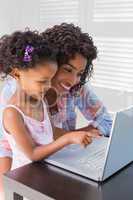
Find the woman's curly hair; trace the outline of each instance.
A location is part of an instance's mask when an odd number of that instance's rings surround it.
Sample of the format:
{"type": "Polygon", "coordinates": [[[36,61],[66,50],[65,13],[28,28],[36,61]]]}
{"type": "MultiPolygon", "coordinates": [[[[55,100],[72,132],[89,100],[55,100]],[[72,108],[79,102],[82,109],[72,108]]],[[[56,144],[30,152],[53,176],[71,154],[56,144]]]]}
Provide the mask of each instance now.
{"type": "Polygon", "coordinates": [[[17,68],[27,70],[25,69],[37,67],[35,66],[47,60],[50,61],[57,61],[57,49],[53,48],[51,44],[45,39],[36,31],[31,31],[28,29],[24,30],[26,31],[17,31],[9,35],[6,35],[0,38],[0,73],[2,73],[4,78],[9,74],[11,73],[13,68],[17,68]],[[30,58],[32,58],[28,61],[24,60],[25,53],[27,46],[33,47],[33,50],[30,54],[30,58]]]}
{"type": "Polygon", "coordinates": [[[92,38],[88,33],[84,33],[82,32],[80,27],[73,25],[75,24],[61,23],[63,24],[53,26],[53,27],[48,29],[42,33],[43,37],[46,38],[53,44],[58,48],[58,52],[57,59],[59,67],[63,64],[64,64],[68,63],[70,59],[74,58],[75,54],[79,53],[80,54],[86,58],[87,58],[87,65],[81,77],[80,82],[77,86],[74,87],[76,91],[77,90],[82,87],[81,86],[85,84],[86,80],[86,78],[90,78],[92,75],[93,70],[93,66],[92,62],[97,56],[97,49],[93,42],[92,38]]]}

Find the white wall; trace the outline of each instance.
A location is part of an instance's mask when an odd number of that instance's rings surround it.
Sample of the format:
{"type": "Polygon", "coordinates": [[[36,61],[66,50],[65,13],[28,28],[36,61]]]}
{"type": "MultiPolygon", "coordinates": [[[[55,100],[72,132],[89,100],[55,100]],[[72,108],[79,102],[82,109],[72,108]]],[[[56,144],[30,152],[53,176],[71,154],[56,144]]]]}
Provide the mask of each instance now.
{"type": "Polygon", "coordinates": [[[9,6],[9,1],[5,0],[6,1],[0,0],[0,34],[2,35],[6,33],[10,32],[11,26],[13,27],[13,21],[11,20],[12,18],[12,11],[14,14],[15,10],[12,2],[11,6],[10,4],[9,6]]]}
{"type": "Polygon", "coordinates": [[[0,0],[0,35],[6,34],[12,32],[16,30],[23,29],[26,27],[37,29],[39,28],[39,1],[37,0],[22,0],[24,1],[16,0],[0,0]]]}
{"type": "Polygon", "coordinates": [[[130,106],[133,105],[133,94],[132,92],[124,91],[123,91],[112,89],[100,87],[94,87],[94,90],[99,98],[100,98],[107,107],[110,112],[115,112],[119,110],[130,106]]]}

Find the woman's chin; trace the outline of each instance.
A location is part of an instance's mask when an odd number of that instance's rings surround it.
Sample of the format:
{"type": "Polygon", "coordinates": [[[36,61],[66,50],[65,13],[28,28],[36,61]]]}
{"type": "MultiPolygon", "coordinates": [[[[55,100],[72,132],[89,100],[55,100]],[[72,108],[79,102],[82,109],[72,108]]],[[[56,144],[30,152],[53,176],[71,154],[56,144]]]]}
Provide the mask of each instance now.
{"type": "Polygon", "coordinates": [[[60,84],[58,84],[58,86],[57,90],[59,94],[64,94],[69,93],[70,89],[66,88],[65,88],[60,84]]]}

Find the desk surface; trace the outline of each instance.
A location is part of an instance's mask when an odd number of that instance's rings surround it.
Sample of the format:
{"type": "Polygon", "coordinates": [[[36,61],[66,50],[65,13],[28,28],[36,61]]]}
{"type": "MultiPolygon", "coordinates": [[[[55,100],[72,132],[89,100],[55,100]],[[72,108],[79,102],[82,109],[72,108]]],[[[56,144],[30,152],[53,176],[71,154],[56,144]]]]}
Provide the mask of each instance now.
{"type": "Polygon", "coordinates": [[[111,177],[103,183],[99,184],[83,177],[79,176],[45,163],[32,163],[7,173],[4,177],[5,186],[8,187],[10,184],[10,190],[13,190],[21,195],[26,197],[30,199],[34,199],[33,196],[38,199],[49,199],[43,197],[50,197],[50,199],[65,200],[109,200],[116,199],[125,200],[125,199],[129,200],[133,200],[133,164],[128,165],[127,167],[111,177]]]}

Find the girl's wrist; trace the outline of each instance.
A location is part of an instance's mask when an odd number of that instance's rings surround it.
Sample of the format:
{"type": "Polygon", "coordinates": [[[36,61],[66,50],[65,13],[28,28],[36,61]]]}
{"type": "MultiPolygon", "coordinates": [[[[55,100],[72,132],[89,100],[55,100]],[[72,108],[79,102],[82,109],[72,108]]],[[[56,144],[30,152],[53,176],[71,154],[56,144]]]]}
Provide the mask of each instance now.
{"type": "Polygon", "coordinates": [[[71,143],[70,136],[69,138],[68,133],[67,133],[62,136],[60,138],[64,144],[66,147],[66,145],[70,145],[71,143]]]}

